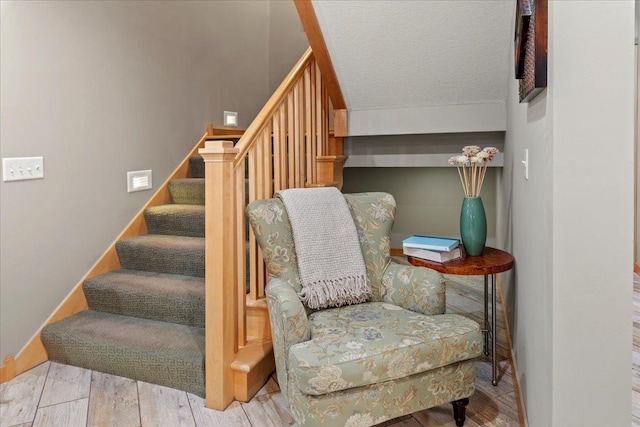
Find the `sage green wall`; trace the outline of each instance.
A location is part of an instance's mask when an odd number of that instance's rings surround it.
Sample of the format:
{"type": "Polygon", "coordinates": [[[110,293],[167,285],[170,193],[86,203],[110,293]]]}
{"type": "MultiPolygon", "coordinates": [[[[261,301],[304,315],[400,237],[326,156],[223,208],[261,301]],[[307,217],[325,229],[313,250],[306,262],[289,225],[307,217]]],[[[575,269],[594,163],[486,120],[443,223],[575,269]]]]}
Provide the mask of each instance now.
{"type": "Polygon", "coordinates": [[[16,1],[1,1],[0,137],[1,157],[44,156],[45,179],[0,184],[0,356],[15,355],[123,229],[153,192],[126,193],[126,170],[152,169],[154,192],[204,133],[207,121],[221,125],[223,110],[239,111],[239,125],[246,128],[269,96],[269,1],[152,2],[142,1],[16,1]]]}
{"type": "MultiPolygon", "coordinates": [[[[345,168],[343,192],[347,193],[373,191],[384,191],[393,195],[397,204],[397,214],[392,234],[392,248],[402,248],[402,239],[414,234],[420,234],[459,237],[459,221],[463,195],[462,187],[456,169],[451,167],[386,167],[382,168],[356,167],[345,168]]],[[[492,245],[495,241],[496,219],[496,168],[489,168],[487,173],[481,194],[488,222],[488,235],[487,244],[492,245]]]]}
{"type": "MultiPolygon", "coordinates": [[[[502,151],[504,147],[504,132],[469,132],[465,133],[439,133],[349,137],[345,139],[344,150],[348,158],[344,172],[344,192],[384,191],[393,195],[397,203],[397,215],[392,234],[392,248],[402,248],[402,239],[418,233],[444,236],[459,237],[459,221],[461,206],[464,195],[456,168],[448,166],[449,157],[459,154],[465,145],[493,146],[502,151]]],[[[481,193],[488,221],[488,245],[495,245],[496,220],[500,217],[498,187],[501,167],[489,167],[481,193]]],[[[502,166],[502,153],[491,165],[502,166]]]]}

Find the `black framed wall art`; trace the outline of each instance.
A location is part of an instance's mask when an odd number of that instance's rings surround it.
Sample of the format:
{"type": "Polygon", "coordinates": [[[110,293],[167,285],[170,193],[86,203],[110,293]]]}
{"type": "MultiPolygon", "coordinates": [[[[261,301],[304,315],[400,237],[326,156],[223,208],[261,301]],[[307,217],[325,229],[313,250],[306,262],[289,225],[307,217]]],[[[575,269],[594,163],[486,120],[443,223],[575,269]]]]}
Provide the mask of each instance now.
{"type": "Polygon", "coordinates": [[[547,49],[548,43],[547,39],[548,29],[547,0],[517,0],[514,45],[514,56],[515,76],[519,81],[519,102],[527,102],[535,98],[547,85],[547,49]]]}

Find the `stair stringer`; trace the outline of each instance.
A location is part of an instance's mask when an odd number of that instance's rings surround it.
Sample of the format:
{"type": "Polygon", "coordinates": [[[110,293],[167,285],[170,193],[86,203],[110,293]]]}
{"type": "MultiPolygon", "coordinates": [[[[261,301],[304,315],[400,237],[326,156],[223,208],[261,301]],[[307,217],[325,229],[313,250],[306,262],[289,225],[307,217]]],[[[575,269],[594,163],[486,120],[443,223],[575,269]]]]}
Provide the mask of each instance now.
{"type": "Polygon", "coordinates": [[[144,217],[144,213],[147,208],[171,203],[168,185],[171,180],[189,177],[189,158],[198,155],[198,150],[204,146],[206,140],[217,139],[227,139],[240,136],[244,131],[215,130],[210,124],[208,130],[200,139],[193,148],[135,216],[99,259],[72,289],[69,293],[39,328],[15,357],[10,355],[6,357],[0,370],[0,382],[8,381],[20,374],[48,360],[48,356],[41,339],[41,331],[47,325],[89,308],[82,286],[85,280],[103,273],[120,268],[120,263],[116,250],[116,242],[126,238],[146,233],[147,229],[144,217]]]}

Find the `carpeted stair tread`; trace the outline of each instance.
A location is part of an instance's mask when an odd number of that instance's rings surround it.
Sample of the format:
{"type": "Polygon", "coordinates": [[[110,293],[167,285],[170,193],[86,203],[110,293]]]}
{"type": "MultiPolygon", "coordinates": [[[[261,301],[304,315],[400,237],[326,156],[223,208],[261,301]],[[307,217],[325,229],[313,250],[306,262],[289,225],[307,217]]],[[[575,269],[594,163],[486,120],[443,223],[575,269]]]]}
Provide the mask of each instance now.
{"type": "Polygon", "coordinates": [[[153,272],[204,277],[204,263],[205,239],[197,237],[143,234],[116,241],[116,248],[122,269],[149,271],[153,272]]]}
{"type": "Polygon", "coordinates": [[[204,327],[205,315],[205,290],[204,279],[199,277],[120,269],[111,271],[88,279],[83,283],[83,290],[90,309],[97,311],[175,323],[198,327],[204,327]]]}
{"type": "Polygon", "coordinates": [[[161,385],[189,392],[204,397],[204,375],[205,341],[204,329],[169,323],[86,310],[43,327],[41,336],[50,360],[110,374],[161,385]]]}
{"type": "Polygon", "coordinates": [[[175,235],[197,237],[204,237],[205,223],[205,209],[204,205],[179,204],[170,204],[151,207],[146,209],[144,213],[145,220],[149,234],[175,235]]]}
{"type": "Polygon", "coordinates": [[[184,178],[182,179],[174,179],[169,181],[168,186],[169,191],[172,203],[179,204],[204,205],[205,201],[204,199],[205,193],[205,183],[204,178],[184,178]]]}
{"type": "Polygon", "coordinates": [[[189,166],[192,178],[205,178],[205,170],[204,161],[202,156],[193,156],[189,158],[189,166]]]}

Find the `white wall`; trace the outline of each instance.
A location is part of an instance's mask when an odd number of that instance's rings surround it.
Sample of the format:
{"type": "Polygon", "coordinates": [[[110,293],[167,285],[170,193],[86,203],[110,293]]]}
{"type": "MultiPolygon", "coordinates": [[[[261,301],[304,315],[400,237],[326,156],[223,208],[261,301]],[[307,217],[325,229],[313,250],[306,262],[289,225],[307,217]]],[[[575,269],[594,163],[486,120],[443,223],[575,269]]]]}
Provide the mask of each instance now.
{"type": "Polygon", "coordinates": [[[16,354],[143,205],[153,192],[126,193],[127,170],[153,169],[154,192],[205,131],[207,121],[220,125],[223,110],[239,111],[239,125],[246,128],[269,95],[269,3],[261,1],[179,2],[34,2],[1,2],[1,103],[0,156],[44,156],[45,180],[0,183],[1,194],[0,355],[16,354]]]}
{"type": "Polygon", "coordinates": [[[515,80],[510,79],[504,174],[504,202],[509,214],[501,233],[506,247],[514,253],[516,264],[513,274],[505,280],[518,371],[530,427],[630,425],[630,394],[632,280],[631,273],[633,246],[633,84],[633,2],[578,1],[572,2],[550,1],[549,6],[549,88],[529,104],[518,104],[515,80]],[[529,148],[530,180],[524,180],[521,163],[524,148],[529,148]],[[604,242],[610,242],[612,249],[603,252],[604,242]]]}
{"type": "Polygon", "coordinates": [[[494,0],[471,1],[461,0],[439,0],[433,1],[391,0],[362,1],[354,0],[331,1],[313,0],[313,5],[349,111],[348,135],[353,136],[505,131],[506,78],[509,65],[503,62],[511,43],[511,37],[505,37],[506,30],[513,19],[514,1],[494,0]]]}
{"type": "Polygon", "coordinates": [[[348,157],[344,167],[350,168],[355,167],[450,167],[448,161],[451,156],[461,154],[461,149],[466,145],[477,145],[481,147],[493,146],[500,150],[494,160],[490,162],[489,167],[503,167],[504,132],[465,132],[459,133],[403,134],[393,135],[348,137],[344,139],[344,154],[348,157]]]}

